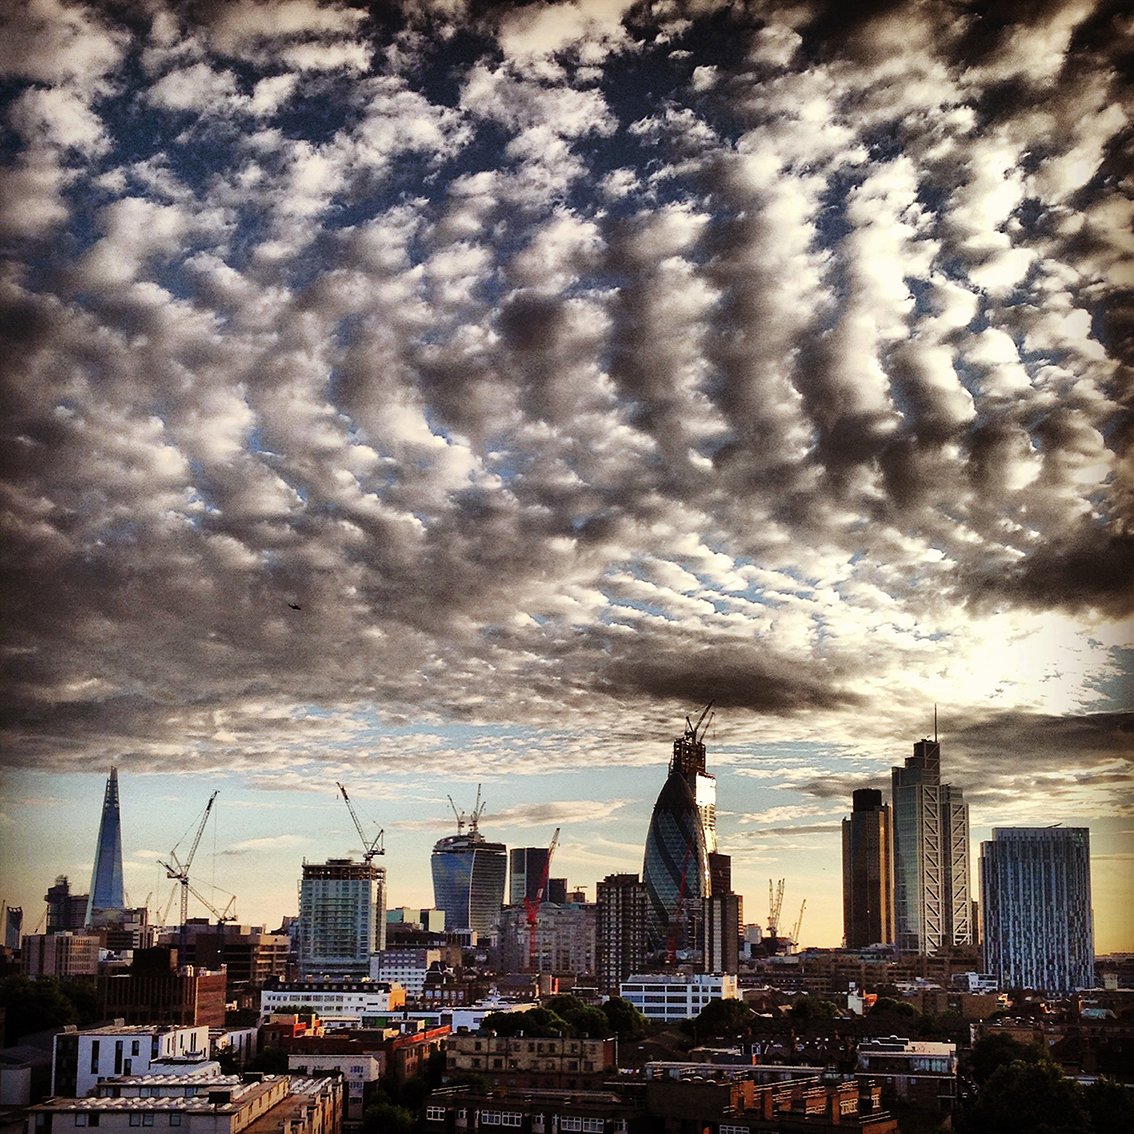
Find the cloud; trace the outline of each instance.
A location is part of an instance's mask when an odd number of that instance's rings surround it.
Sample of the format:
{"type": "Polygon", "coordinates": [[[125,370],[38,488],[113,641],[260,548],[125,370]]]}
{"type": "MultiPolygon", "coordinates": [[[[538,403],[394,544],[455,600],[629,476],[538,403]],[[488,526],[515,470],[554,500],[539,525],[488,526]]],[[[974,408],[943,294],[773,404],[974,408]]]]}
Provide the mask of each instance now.
{"type": "MultiPolygon", "coordinates": [[[[1120,198],[1123,87],[1104,6],[1056,6],[1046,18],[983,19],[944,4],[834,8],[669,13],[603,4],[414,7],[395,28],[343,4],[152,5],[150,23],[119,21],[114,10],[37,1],[10,19],[0,62],[16,82],[4,112],[15,142],[0,175],[0,220],[15,256],[0,285],[5,360],[4,587],[11,601],[5,736],[13,765],[79,768],[96,753],[136,768],[235,767],[260,787],[302,790],[308,772],[348,775],[381,725],[407,728],[416,767],[445,775],[548,774],[558,761],[649,763],[648,737],[672,706],[716,701],[742,777],[753,746],[853,735],[854,774],[874,774],[887,744],[937,697],[953,699],[958,770],[977,775],[975,751],[1023,736],[1046,770],[1064,733],[1095,769],[1121,733],[1082,724],[1120,701],[1132,571],[1124,370],[1129,205],[1120,198]],[[434,732],[438,722],[530,729],[524,739],[462,745],[434,732]],[[597,714],[617,754],[601,757],[564,723],[597,714]]],[[[825,776],[775,760],[804,795],[845,798],[852,773],[825,776]]]]}
{"type": "Polygon", "coordinates": [[[234,856],[262,852],[275,849],[288,849],[304,845],[312,841],[308,836],[283,834],[274,836],[246,839],[232,844],[218,853],[227,856],[234,856]]]}

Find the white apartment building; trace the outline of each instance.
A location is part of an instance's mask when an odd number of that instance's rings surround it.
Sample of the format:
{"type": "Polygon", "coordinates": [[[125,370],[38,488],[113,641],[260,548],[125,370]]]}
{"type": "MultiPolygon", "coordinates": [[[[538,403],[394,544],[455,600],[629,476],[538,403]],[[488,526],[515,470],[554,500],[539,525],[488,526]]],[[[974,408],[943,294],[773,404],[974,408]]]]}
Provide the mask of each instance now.
{"type": "Polygon", "coordinates": [[[441,961],[441,949],[434,948],[406,946],[389,948],[373,953],[370,959],[370,976],[373,981],[399,985],[404,989],[408,1000],[415,1000],[421,996],[430,965],[441,961]]]}
{"type": "Polygon", "coordinates": [[[88,1095],[101,1079],[119,1076],[180,1073],[206,1073],[216,1065],[209,1062],[209,1029],[207,1025],[187,1026],[126,1025],[119,1021],[112,1025],[82,1030],[70,1026],[54,1037],[52,1095],[78,1097],[88,1095]]]}
{"type": "Polygon", "coordinates": [[[313,1009],[326,1024],[335,1019],[345,1026],[358,1026],[366,1017],[387,1015],[405,1007],[405,990],[400,985],[367,981],[347,982],[306,982],[302,981],[282,985],[261,991],[260,1020],[263,1025],[271,1016],[297,1007],[313,1009]]]}
{"type": "Polygon", "coordinates": [[[669,974],[634,974],[620,984],[620,996],[638,1008],[647,1019],[669,1022],[695,1018],[713,999],[740,999],[738,977],[732,974],[669,974]]]}
{"type": "Polygon", "coordinates": [[[336,1054],[319,1054],[291,1052],[288,1056],[288,1071],[311,1077],[318,1077],[336,1073],[340,1074],[346,1089],[344,1115],[346,1121],[351,1124],[361,1124],[364,1110],[367,1103],[367,1086],[380,1080],[384,1072],[384,1053],[380,1051],[336,1054]]]}

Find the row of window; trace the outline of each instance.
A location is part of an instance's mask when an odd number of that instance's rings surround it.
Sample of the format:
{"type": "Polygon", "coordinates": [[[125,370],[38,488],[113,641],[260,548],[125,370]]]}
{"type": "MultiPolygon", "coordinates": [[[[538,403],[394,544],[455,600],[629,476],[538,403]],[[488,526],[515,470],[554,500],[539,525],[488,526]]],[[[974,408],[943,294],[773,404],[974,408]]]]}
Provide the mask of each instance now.
{"type": "Polygon", "coordinates": [[[485,1126],[499,1126],[519,1128],[522,1123],[522,1114],[518,1112],[503,1112],[491,1110],[484,1110],[479,1113],[480,1125],[485,1126]]]}
{"type": "MultiPolygon", "coordinates": [[[[151,1127],[155,1125],[155,1112],[134,1112],[129,1114],[129,1126],[134,1127],[151,1127]]],[[[74,1126],[99,1126],[100,1114],[96,1112],[85,1113],[81,1112],[74,1115],[74,1126]]],[[[168,1126],[175,1127],[182,1125],[182,1112],[168,1112],[168,1126]]]]}

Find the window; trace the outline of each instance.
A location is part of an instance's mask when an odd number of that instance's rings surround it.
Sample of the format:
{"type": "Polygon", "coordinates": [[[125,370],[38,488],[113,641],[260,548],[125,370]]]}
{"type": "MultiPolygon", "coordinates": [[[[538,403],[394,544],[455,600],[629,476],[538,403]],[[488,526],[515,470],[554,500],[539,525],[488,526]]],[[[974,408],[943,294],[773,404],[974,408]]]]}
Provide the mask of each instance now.
{"type": "Polygon", "coordinates": [[[84,1113],[76,1113],[74,1119],[75,1126],[86,1126],[88,1116],[84,1113]]]}
{"type": "Polygon", "coordinates": [[[141,1126],[141,1113],[131,1113],[129,1116],[129,1125],[132,1127],[141,1126]]]}
{"type": "Polygon", "coordinates": [[[171,1112],[169,1115],[169,1126],[180,1126],[182,1122],[182,1116],[181,1112],[171,1112]]]}
{"type": "Polygon", "coordinates": [[[574,1132],[581,1132],[583,1128],[582,1123],[582,1119],[577,1117],[562,1116],[559,1121],[559,1127],[561,1131],[574,1132]]]}
{"type": "Polygon", "coordinates": [[[142,1117],[142,1123],[143,1127],[154,1125],[154,1115],[152,1111],[148,1113],[144,1113],[142,1117]]]}
{"type": "Polygon", "coordinates": [[[427,1121],[444,1121],[446,1113],[445,1108],[440,1106],[428,1106],[426,1109],[426,1117],[427,1121]]]}
{"type": "Polygon", "coordinates": [[[133,1040],[131,1046],[131,1056],[138,1056],[140,1053],[140,1040],[133,1040]]]}
{"type": "Polygon", "coordinates": [[[90,1046],[90,1065],[89,1069],[91,1073],[97,1073],[99,1062],[99,1050],[100,1044],[98,1040],[94,1040],[90,1046]]]}

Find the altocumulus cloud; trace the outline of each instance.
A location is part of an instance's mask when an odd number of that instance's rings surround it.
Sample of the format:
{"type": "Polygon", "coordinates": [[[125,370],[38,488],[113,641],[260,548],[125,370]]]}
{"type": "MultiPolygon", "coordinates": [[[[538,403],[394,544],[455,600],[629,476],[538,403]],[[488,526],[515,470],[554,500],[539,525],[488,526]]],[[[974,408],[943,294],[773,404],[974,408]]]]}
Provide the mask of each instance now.
{"type": "MultiPolygon", "coordinates": [[[[350,4],[304,0],[119,6],[43,0],[6,8],[0,38],[9,138],[0,169],[0,224],[8,254],[0,285],[4,364],[3,491],[7,759],[23,765],[82,766],[93,754],[147,767],[246,767],[258,775],[323,757],[346,765],[377,719],[427,731],[441,721],[563,729],[553,745],[474,745],[465,772],[504,762],[534,772],[610,759],[590,729],[621,739],[621,760],[647,760],[642,738],[679,703],[719,699],[724,737],[828,739],[837,721],[865,740],[901,734],[943,688],[963,728],[960,759],[1020,728],[1101,761],[1130,730],[1109,716],[1119,707],[1134,563],[1128,368],[1133,291],[1128,178],[1130,19],[1110,0],[1018,5],[765,3],[480,5],[410,0],[378,17],[350,4]]],[[[461,745],[422,738],[421,768],[450,767],[461,745]]]]}

